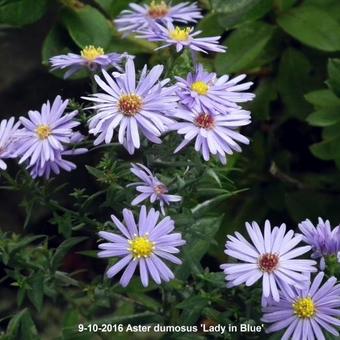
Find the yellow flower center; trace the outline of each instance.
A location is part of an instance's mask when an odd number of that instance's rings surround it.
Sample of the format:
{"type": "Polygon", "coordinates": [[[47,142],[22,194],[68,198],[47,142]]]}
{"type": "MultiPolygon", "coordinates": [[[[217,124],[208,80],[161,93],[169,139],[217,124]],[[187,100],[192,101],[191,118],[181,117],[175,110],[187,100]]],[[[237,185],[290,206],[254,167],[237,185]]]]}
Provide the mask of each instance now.
{"type": "Polygon", "coordinates": [[[176,26],[176,28],[169,33],[170,38],[177,41],[184,41],[188,40],[190,32],[190,28],[185,28],[181,29],[180,27],[176,26]]]}
{"type": "Polygon", "coordinates": [[[148,13],[151,18],[156,19],[160,19],[164,17],[168,13],[169,9],[169,8],[165,2],[163,1],[158,4],[157,5],[156,1],[152,1],[150,5],[148,13]]]}
{"type": "Polygon", "coordinates": [[[38,136],[39,139],[42,140],[47,139],[52,132],[49,126],[45,124],[42,124],[37,127],[36,132],[38,136]]]}
{"type": "Polygon", "coordinates": [[[155,248],[155,243],[149,240],[147,234],[144,236],[138,236],[133,239],[128,241],[130,245],[130,248],[128,249],[132,254],[134,258],[134,259],[138,259],[142,257],[146,258],[150,256],[153,252],[155,248]]]}
{"type": "Polygon", "coordinates": [[[294,312],[299,318],[305,319],[308,318],[312,318],[316,313],[316,308],[314,303],[311,297],[306,297],[308,298],[301,298],[297,299],[295,303],[292,304],[294,312]]]}
{"type": "Polygon", "coordinates": [[[94,47],[93,45],[88,45],[90,46],[86,46],[81,52],[81,56],[90,62],[94,61],[97,57],[104,55],[104,51],[102,48],[98,47],[94,47]]]}
{"type": "Polygon", "coordinates": [[[196,92],[200,95],[206,95],[209,89],[209,87],[205,82],[201,81],[197,81],[192,84],[191,89],[196,92]]]}
{"type": "Polygon", "coordinates": [[[137,95],[133,94],[128,94],[130,95],[122,95],[119,100],[118,105],[120,112],[121,112],[126,116],[135,116],[141,109],[143,105],[143,103],[141,97],[137,95]]]}

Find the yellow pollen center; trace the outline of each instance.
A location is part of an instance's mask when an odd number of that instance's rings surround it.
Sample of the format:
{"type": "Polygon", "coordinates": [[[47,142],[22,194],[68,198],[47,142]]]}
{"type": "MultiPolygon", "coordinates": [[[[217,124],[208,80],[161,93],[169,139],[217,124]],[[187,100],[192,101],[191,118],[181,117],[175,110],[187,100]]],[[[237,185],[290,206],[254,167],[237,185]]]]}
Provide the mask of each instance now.
{"type": "Polygon", "coordinates": [[[197,81],[192,84],[191,89],[196,92],[200,95],[206,95],[209,89],[209,86],[205,83],[202,81],[197,81]]]}
{"type": "Polygon", "coordinates": [[[307,318],[312,318],[316,313],[316,308],[314,303],[311,297],[306,297],[308,298],[303,298],[297,299],[295,303],[293,303],[292,307],[293,305],[294,314],[296,314],[298,318],[306,319],[307,318]]]}
{"type": "Polygon", "coordinates": [[[146,235],[144,236],[138,236],[133,239],[128,241],[130,245],[130,248],[128,249],[132,254],[134,258],[134,259],[138,259],[142,257],[146,258],[150,256],[153,252],[155,248],[155,243],[149,240],[148,236],[146,235]]]}
{"type": "Polygon", "coordinates": [[[118,106],[120,111],[121,112],[126,116],[135,116],[142,108],[143,103],[141,97],[137,95],[133,94],[128,94],[130,95],[122,95],[119,100],[118,106]]]}
{"type": "Polygon", "coordinates": [[[190,28],[184,28],[182,29],[177,26],[176,28],[169,33],[170,38],[177,41],[187,41],[189,37],[190,32],[190,28]]]}
{"type": "Polygon", "coordinates": [[[160,19],[164,17],[168,13],[169,9],[169,8],[164,1],[163,1],[158,4],[157,5],[156,1],[152,1],[150,5],[148,13],[151,18],[156,19],[160,19]]]}
{"type": "Polygon", "coordinates": [[[92,45],[88,46],[86,46],[81,52],[81,56],[90,62],[94,61],[96,58],[101,56],[104,55],[104,51],[103,49],[99,47],[95,47],[92,45]]]}
{"type": "Polygon", "coordinates": [[[42,140],[47,139],[52,132],[49,126],[45,124],[42,124],[37,127],[36,132],[38,136],[38,138],[42,140]]]}

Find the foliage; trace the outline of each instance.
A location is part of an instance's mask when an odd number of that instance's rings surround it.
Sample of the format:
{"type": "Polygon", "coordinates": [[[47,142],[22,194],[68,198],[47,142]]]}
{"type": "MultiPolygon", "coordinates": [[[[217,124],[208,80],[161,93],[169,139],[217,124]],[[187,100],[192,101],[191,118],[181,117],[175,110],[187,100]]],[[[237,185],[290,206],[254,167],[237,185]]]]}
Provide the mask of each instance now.
{"type": "MultiPolygon", "coordinates": [[[[1,189],[11,200],[0,209],[15,208],[22,226],[18,232],[11,232],[11,223],[1,224],[4,231],[0,231],[1,295],[9,301],[0,303],[0,325],[4,339],[112,339],[112,334],[84,332],[78,333],[78,324],[111,323],[127,325],[157,323],[166,325],[235,324],[245,323],[260,324],[259,287],[250,291],[244,287],[226,289],[219,265],[225,261],[223,250],[226,233],[244,229],[244,221],[253,220],[261,223],[268,217],[277,224],[285,222],[293,229],[305,217],[315,221],[318,216],[329,218],[334,225],[339,221],[340,174],[340,2],[336,0],[202,0],[198,3],[204,10],[204,18],[198,25],[205,35],[222,35],[222,43],[229,48],[225,54],[201,56],[200,61],[221,75],[246,73],[254,83],[255,100],[246,106],[252,113],[253,123],[244,129],[251,138],[251,146],[244,148],[244,154],[231,156],[226,167],[214,161],[203,162],[193,148],[174,156],[173,151],[179,140],[167,137],[161,146],[143,145],[141,151],[130,158],[118,144],[95,148],[86,156],[82,156],[77,172],[47,181],[33,181],[24,169],[0,172],[1,189]],[[113,227],[107,222],[111,213],[119,215],[123,208],[128,207],[136,192],[125,185],[136,180],[129,170],[130,161],[140,162],[152,168],[169,187],[171,192],[182,195],[184,204],[167,210],[188,243],[182,252],[183,265],[178,267],[175,280],[167,284],[143,288],[135,278],[126,290],[104,276],[106,262],[96,258],[97,231],[113,227]]],[[[129,1],[101,0],[82,1],[74,0],[53,1],[37,0],[0,0],[0,25],[24,30],[28,24],[39,25],[45,17],[54,22],[42,45],[42,59],[46,66],[49,57],[71,51],[75,52],[89,44],[102,46],[106,51],[125,52],[135,55],[139,65],[163,63],[171,57],[168,51],[153,52],[154,44],[135,38],[122,38],[117,32],[112,21],[127,5],[129,1]]],[[[188,55],[184,54],[176,60],[170,73],[185,76],[191,66],[188,55]]],[[[76,107],[82,111],[77,80],[70,80],[76,107]]],[[[215,339],[240,339],[239,334],[213,334],[215,339]]],[[[248,339],[263,339],[267,335],[261,333],[243,335],[248,339]]],[[[165,339],[190,339],[189,335],[163,335],[165,339]]],[[[330,274],[340,275],[334,262],[329,267],[330,274]]],[[[80,82],[88,84],[85,73],[78,76],[80,82]]],[[[131,339],[131,334],[120,334],[117,339],[131,339]]],[[[201,332],[195,339],[206,338],[201,332]]]]}

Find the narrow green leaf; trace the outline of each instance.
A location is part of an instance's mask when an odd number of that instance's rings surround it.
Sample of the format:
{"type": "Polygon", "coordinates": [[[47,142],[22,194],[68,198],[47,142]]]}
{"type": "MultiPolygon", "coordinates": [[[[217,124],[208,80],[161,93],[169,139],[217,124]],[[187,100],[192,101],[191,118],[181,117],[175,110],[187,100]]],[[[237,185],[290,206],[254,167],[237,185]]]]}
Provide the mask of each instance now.
{"type": "Polygon", "coordinates": [[[54,270],[58,268],[60,265],[63,259],[70,249],[79,243],[88,238],[86,237],[73,237],[62,242],[56,250],[53,256],[51,265],[54,270]]]}

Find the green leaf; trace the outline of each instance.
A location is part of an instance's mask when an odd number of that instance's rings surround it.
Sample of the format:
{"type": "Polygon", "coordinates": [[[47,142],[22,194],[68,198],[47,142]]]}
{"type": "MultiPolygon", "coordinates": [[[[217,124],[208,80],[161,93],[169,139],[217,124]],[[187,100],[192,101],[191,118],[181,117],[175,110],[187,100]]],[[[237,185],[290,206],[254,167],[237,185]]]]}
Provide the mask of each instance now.
{"type": "Polygon", "coordinates": [[[310,90],[312,79],[309,74],[311,69],[310,64],[302,52],[290,48],[284,52],[280,62],[277,83],[278,90],[289,114],[290,115],[297,118],[305,118],[305,116],[311,109],[310,105],[304,100],[304,94],[310,90]]]}
{"type": "MultiPolygon", "coordinates": [[[[265,48],[267,48],[273,37],[275,32],[275,28],[268,24],[261,22],[256,22],[242,26],[236,30],[224,41],[224,45],[228,46],[227,52],[218,54],[215,60],[215,66],[218,73],[235,73],[248,70],[257,67],[261,66],[268,61],[262,57],[267,54],[265,48]]],[[[275,57],[275,54],[268,57],[275,57]]]]}
{"type": "Polygon", "coordinates": [[[223,216],[218,217],[208,217],[197,220],[197,222],[191,225],[184,237],[187,241],[187,243],[183,250],[183,263],[176,271],[176,278],[181,280],[185,280],[191,273],[199,274],[201,270],[200,260],[206,253],[208,251],[212,241],[220,226],[223,218],[223,216]]]}
{"type": "Polygon", "coordinates": [[[70,249],[79,243],[88,238],[86,237],[73,237],[62,242],[56,250],[52,258],[52,262],[51,264],[53,269],[56,270],[60,265],[63,259],[66,255],[70,249]]]}
{"type": "Polygon", "coordinates": [[[102,179],[105,175],[104,171],[98,169],[94,167],[86,165],[87,166],[85,166],[88,172],[92,175],[98,179],[102,179]]]}
{"type": "Polygon", "coordinates": [[[36,340],[40,339],[35,325],[28,310],[29,309],[23,309],[12,318],[9,323],[7,329],[6,335],[8,335],[9,339],[28,340],[36,340]]]}
{"type": "Polygon", "coordinates": [[[68,35],[66,31],[61,27],[59,25],[55,25],[50,31],[45,39],[44,44],[43,42],[42,55],[43,63],[48,64],[48,60],[52,57],[61,54],[65,54],[71,51],[65,45],[65,41],[68,37],[68,35]]]}
{"type": "Polygon", "coordinates": [[[337,137],[327,140],[321,142],[316,144],[313,144],[310,148],[313,155],[323,160],[334,160],[338,158],[340,158],[340,135],[337,136],[337,137]]]}
{"type": "Polygon", "coordinates": [[[293,9],[292,9],[278,17],[277,21],[280,27],[293,37],[303,43],[307,45],[324,51],[331,52],[340,50],[340,24],[325,11],[320,8],[308,5],[304,5],[293,9]]]}
{"type": "Polygon", "coordinates": [[[314,126],[325,127],[330,126],[340,121],[340,106],[338,109],[330,108],[325,108],[322,110],[317,111],[311,114],[307,117],[307,120],[309,124],[314,126]]]}
{"type": "Polygon", "coordinates": [[[305,95],[305,99],[310,103],[314,105],[318,108],[324,108],[333,107],[337,108],[338,106],[340,109],[340,98],[337,97],[332,91],[328,90],[324,89],[326,90],[319,90],[311,92],[305,95]]]}
{"type": "Polygon", "coordinates": [[[219,24],[218,17],[219,19],[219,14],[215,13],[209,13],[208,15],[204,16],[204,17],[199,23],[197,28],[202,31],[202,36],[214,36],[221,35],[224,31],[225,30],[223,26],[219,24]]]}
{"type": "Polygon", "coordinates": [[[112,18],[116,17],[122,10],[127,9],[129,8],[126,0],[95,0],[95,2],[99,4],[112,18]]]}
{"type": "Polygon", "coordinates": [[[89,45],[93,45],[97,47],[101,47],[105,49],[108,45],[112,36],[112,28],[106,18],[96,9],[90,6],[85,6],[75,10],[65,9],[62,16],[62,20],[70,35],[74,41],[79,47],[83,48],[89,45]]]}
{"type": "Polygon", "coordinates": [[[274,6],[277,10],[279,12],[285,11],[293,6],[297,1],[298,0],[274,0],[274,6]]]}
{"type": "Polygon", "coordinates": [[[328,70],[329,78],[328,83],[336,95],[340,97],[340,59],[330,59],[328,63],[328,70]]]}
{"type": "Polygon", "coordinates": [[[190,325],[195,324],[201,315],[202,314],[202,310],[207,306],[209,302],[208,299],[198,295],[190,297],[177,305],[176,304],[176,308],[180,309],[184,309],[180,316],[181,324],[186,325],[190,325]]]}
{"type": "Polygon", "coordinates": [[[31,287],[31,289],[27,291],[27,294],[30,300],[33,304],[39,313],[41,311],[43,303],[43,297],[44,293],[43,289],[44,285],[44,277],[43,273],[39,272],[41,273],[34,273],[34,275],[30,281],[31,287]]]}
{"type": "Polygon", "coordinates": [[[270,107],[271,103],[277,99],[277,90],[274,81],[271,79],[264,79],[259,81],[260,82],[255,91],[256,96],[254,100],[250,104],[250,110],[253,114],[256,119],[261,120],[266,120],[270,118],[270,107]]]}
{"type": "Polygon", "coordinates": [[[247,22],[251,22],[263,17],[267,13],[272,9],[273,0],[231,0],[227,1],[223,0],[213,0],[213,7],[217,14],[218,12],[218,21],[219,25],[228,29],[239,26],[247,22]]]}
{"type": "Polygon", "coordinates": [[[126,37],[128,38],[123,38],[115,32],[113,32],[113,36],[106,50],[110,52],[113,51],[121,53],[126,52],[132,54],[153,53],[156,46],[155,44],[142,39],[139,39],[132,36],[126,37]]]}
{"type": "Polygon", "coordinates": [[[5,1],[2,3],[0,3],[0,25],[3,24],[7,25],[20,26],[26,25],[34,22],[41,18],[47,10],[48,4],[48,0],[13,0],[9,1],[5,1]]]}

